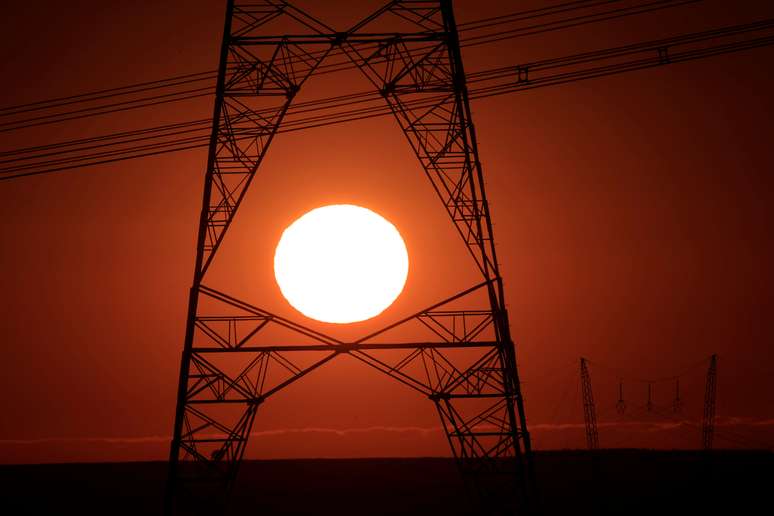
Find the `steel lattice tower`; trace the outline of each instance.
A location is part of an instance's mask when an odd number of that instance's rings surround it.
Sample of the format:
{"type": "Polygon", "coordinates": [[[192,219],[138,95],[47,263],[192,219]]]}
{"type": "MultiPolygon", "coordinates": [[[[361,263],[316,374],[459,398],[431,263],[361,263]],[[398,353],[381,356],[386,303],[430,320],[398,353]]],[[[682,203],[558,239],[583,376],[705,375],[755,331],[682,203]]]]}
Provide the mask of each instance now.
{"type": "Polygon", "coordinates": [[[704,408],[702,427],[702,445],[703,449],[708,450],[712,449],[714,433],[714,424],[716,404],[717,376],[717,354],[711,355],[706,377],[704,408]]]}
{"type": "Polygon", "coordinates": [[[345,32],[338,32],[282,0],[251,0],[243,5],[228,0],[198,237],[194,277],[190,295],[178,390],[166,502],[166,513],[206,512],[221,508],[232,486],[259,408],[269,397],[340,355],[347,354],[407,385],[430,399],[437,410],[453,454],[466,483],[480,496],[482,512],[513,513],[527,498],[533,483],[530,442],[492,230],[451,0],[419,1],[392,1],[345,32]],[[387,103],[482,276],[478,284],[360,339],[345,342],[273,313],[207,285],[207,273],[275,135],[299,90],[330,54],[342,54],[362,72],[387,103]],[[391,329],[414,324],[430,329],[434,338],[421,342],[391,342],[386,337],[391,329]],[[256,337],[276,327],[295,334],[312,344],[258,344],[256,337]],[[295,23],[299,32],[272,35],[266,25],[279,19],[295,23]],[[459,352],[469,357],[466,363],[458,361],[459,352]],[[390,23],[399,28],[385,31],[382,27],[390,23]]]}
{"type": "Polygon", "coordinates": [[[580,374],[582,391],[584,415],[584,420],[586,433],[587,445],[589,450],[596,450],[599,446],[599,441],[596,414],[595,406],[590,375],[586,358],[580,357],[580,374]]]}

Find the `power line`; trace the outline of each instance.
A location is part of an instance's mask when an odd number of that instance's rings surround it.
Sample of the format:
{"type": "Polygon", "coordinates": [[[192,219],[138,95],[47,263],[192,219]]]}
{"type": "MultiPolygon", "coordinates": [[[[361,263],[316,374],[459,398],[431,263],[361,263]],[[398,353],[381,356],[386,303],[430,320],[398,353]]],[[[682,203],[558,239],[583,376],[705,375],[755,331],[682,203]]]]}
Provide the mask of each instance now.
{"type": "MultiPolygon", "coordinates": [[[[493,34],[465,40],[465,47],[496,42],[521,37],[529,36],[587,25],[593,23],[613,20],[633,15],[649,13],[668,8],[678,7],[699,2],[703,0],[657,0],[645,4],[615,9],[600,13],[594,13],[562,20],[538,24],[502,32],[498,34],[493,34]]],[[[610,2],[600,2],[601,4],[610,2]]]]}
{"type": "MultiPolygon", "coordinates": [[[[197,125],[206,125],[208,130],[212,123],[211,119],[202,119],[198,120],[169,124],[148,128],[107,134],[98,136],[43,145],[22,148],[9,151],[0,152],[0,157],[17,155],[43,151],[60,148],[65,148],[102,141],[112,140],[127,137],[158,132],[164,132],[177,129],[185,128],[197,125]]],[[[1,164],[12,160],[0,161],[1,164]]]]}
{"type": "MultiPolygon", "coordinates": [[[[774,35],[765,36],[722,44],[715,41],[719,38],[745,36],[755,32],[774,29],[774,19],[759,22],[603,50],[479,72],[470,75],[470,98],[475,99],[606,76],[623,72],[766,46],[774,44],[774,35]]],[[[295,110],[289,110],[287,122],[281,132],[290,132],[392,114],[390,108],[382,104],[381,96],[376,92],[363,92],[344,96],[313,100],[298,104],[295,110]],[[378,100],[379,106],[366,104],[378,100]],[[364,103],[365,107],[353,107],[364,103]]],[[[53,168],[46,163],[12,165],[20,161],[33,161],[56,156],[55,152],[31,154],[33,148],[3,154],[13,158],[3,161],[13,166],[0,168],[0,180],[116,161],[115,156],[98,153],[59,160],[53,168]],[[22,151],[27,156],[18,157],[22,151]]],[[[131,149],[122,149],[119,154],[126,159],[146,156],[150,148],[156,153],[171,152],[206,145],[207,137],[202,135],[201,145],[188,137],[177,146],[162,140],[156,148],[144,144],[136,149],[138,156],[131,155],[131,149]]],[[[179,131],[161,132],[160,139],[190,134],[197,125],[203,128],[205,121],[200,120],[180,124],[179,131]]],[[[406,103],[408,109],[418,109],[434,105],[443,100],[443,96],[429,96],[406,103]]],[[[105,145],[121,145],[131,142],[131,138],[146,141],[146,134],[139,132],[139,136],[128,134],[129,139],[116,135],[106,135],[101,138],[116,141],[105,145]]],[[[78,141],[65,142],[68,148],[61,153],[78,153],[78,141]]],[[[51,151],[57,147],[49,146],[46,150],[51,151]]],[[[99,150],[99,144],[89,148],[99,150]]],[[[151,128],[150,134],[159,128],[151,128]]]]}
{"type": "Polygon", "coordinates": [[[16,122],[0,123],[0,133],[42,126],[57,123],[72,121],[99,115],[112,114],[124,111],[157,106],[173,102],[177,102],[209,96],[213,93],[212,88],[200,88],[198,89],[153,96],[140,99],[118,102],[109,105],[89,107],[58,114],[29,118],[22,121],[22,125],[16,122]]]}
{"type": "MultiPolygon", "coordinates": [[[[139,89],[146,90],[155,89],[204,80],[214,80],[217,74],[217,69],[175,76],[170,78],[142,82],[108,89],[103,89],[85,93],[33,102],[0,108],[0,116],[6,116],[14,111],[26,108],[45,109],[54,104],[68,105],[72,102],[96,100],[134,92],[139,89]]],[[[516,12],[458,24],[459,33],[519,21],[528,20],[544,16],[576,10],[594,7],[605,4],[618,3],[624,0],[576,0],[542,8],[516,12]]],[[[311,52],[311,56],[319,56],[323,52],[311,52]]],[[[344,55],[339,50],[333,54],[344,55]]],[[[369,48],[376,48],[375,45],[369,48]]]]}
{"type": "MultiPolygon", "coordinates": [[[[479,45],[589,24],[669,8],[696,3],[702,0],[658,0],[652,2],[557,20],[539,24],[462,39],[463,47],[479,45]]],[[[208,95],[215,91],[213,86],[146,97],[24,119],[0,124],[0,132],[5,132],[76,120],[90,116],[109,114],[116,112],[155,106],[166,103],[158,99],[174,102],[193,99],[208,95]]],[[[16,106],[0,109],[0,117],[16,115],[47,109],[52,109],[84,102],[91,102],[198,82],[215,79],[215,72],[199,72],[175,77],[94,92],[16,106]]],[[[495,17],[486,20],[499,20],[497,24],[525,21],[575,10],[591,8],[620,2],[625,0],[588,0],[580,2],[571,2],[552,7],[495,17]]],[[[316,75],[355,69],[357,65],[347,59],[341,62],[324,64],[318,67],[316,75]]],[[[470,27],[462,30],[476,30],[494,25],[494,22],[482,26],[479,21],[470,22],[470,27]]],[[[328,59],[339,56],[348,57],[344,50],[334,50],[329,53],[328,59]]],[[[366,45],[358,49],[376,49],[375,45],[366,45]]],[[[310,52],[311,56],[322,55],[323,51],[310,52]]],[[[419,47],[415,51],[427,50],[431,46],[419,47]]],[[[288,60],[291,64],[301,58],[288,60]]]]}
{"type": "Polygon", "coordinates": [[[114,88],[99,90],[91,92],[56,98],[0,108],[0,116],[7,116],[15,113],[26,108],[30,111],[51,108],[51,104],[62,105],[68,105],[74,103],[95,100],[133,93],[137,91],[147,91],[167,87],[171,85],[185,84],[198,81],[215,79],[215,72],[197,72],[170,78],[144,82],[114,88]]]}

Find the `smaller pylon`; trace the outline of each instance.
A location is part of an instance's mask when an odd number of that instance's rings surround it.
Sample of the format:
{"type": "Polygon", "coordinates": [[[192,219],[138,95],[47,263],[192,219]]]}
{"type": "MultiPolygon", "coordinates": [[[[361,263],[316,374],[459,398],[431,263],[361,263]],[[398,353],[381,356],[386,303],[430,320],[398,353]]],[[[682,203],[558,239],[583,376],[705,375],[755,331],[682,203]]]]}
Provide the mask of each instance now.
{"type": "Polygon", "coordinates": [[[648,382],[647,395],[646,409],[648,412],[652,412],[653,408],[652,395],[652,382],[648,382]]]}
{"type": "Polygon", "coordinates": [[[702,430],[702,445],[703,449],[708,450],[712,449],[714,433],[714,425],[716,402],[717,378],[717,355],[713,354],[710,358],[710,361],[707,373],[705,392],[704,412],[702,430]]]}
{"type": "Polygon", "coordinates": [[[589,450],[594,450],[598,449],[599,445],[595,406],[593,397],[591,381],[586,359],[582,357],[580,359],[580,370],[583,399],[584,419],[586,432],[587,444],[589,450]]]}
{"type": "Polygon", "coordinates": [[[682,411],[682,400],[680,394],[680,378],[676,378],[675,391],[675,397],[673,401],[673,412],[678,413],[682,411]]]}
{"type": "Polygon", "coordinates": [[[619,395],[618,399],[616,403],[616,410],[619,415],[623,415],[626,409],[626,405],[623,396],[623,382],[621,379],[619,382],[619,395]]]}

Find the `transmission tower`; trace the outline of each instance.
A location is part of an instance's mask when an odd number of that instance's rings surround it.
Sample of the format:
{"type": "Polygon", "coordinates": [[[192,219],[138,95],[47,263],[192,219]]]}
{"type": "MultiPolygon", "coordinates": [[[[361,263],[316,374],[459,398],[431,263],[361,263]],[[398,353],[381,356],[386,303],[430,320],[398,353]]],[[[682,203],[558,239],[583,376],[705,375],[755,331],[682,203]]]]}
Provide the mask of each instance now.
{"type": "Polygon", "coordinates": [[[708,450],[712,449],[714,433],[714,424],[716,404],[717,374],[717,357],[714,353],[710,358],[710,362],[707,372],[705,391],[704,411],[702,429],[702,445],[703,449],[708,450]]]}
{"type": "Polygon", "coordinates": [[[681,412],[683,404],[680,394],[680,380],[678,376],[675,385],[675,397],[673,401],[673,412],[677,413],[681,412]]]}
{"type": "Polygon", "coordinates": [[[580,371],[582,390],[585,428],[586,432],[587,445],[590,450],[598,450],[599,444],[595,405],[593,397],[591,381],[586,358],[580,357],[580,371]]]}
{"type": "Polygon", "coordinates": [[[623,380],[619,381],[618,399],[616,403],[616,410],[619,415],[623,415],[626,410],[626,405],[625,401],[623,397],[623,380]]]}
{"type": "Polygon", "coordinates": [[[181,364],[166,499],[167,514],[210,512],[222,508],[234,483],[254,421],[269,397],[339,356],[347,354],[404,384],[433,401],[462,476],[481,501],[479,512],[513,513],[527,498],[533,484],[531,449],[492,229],[451,0],[421,1],[392,1],[343,33],[335,30],[283,0],[228,0],[196,253],[181,364]],[[287,111],[300,89],[328,57],[336,55],[358,67],[390,108],[481,275],[481,282],[410,316],[354,341],[340,340],[205,284],[207,273],[287,111]],[[409,325],[430,330],[431,336],[421,342],[390,340],[391,330],[409,325]],[[271,340],[271,328],[313,343],[289,344],[287,339],[271,340]],[[284,36],[272,31],[272,24],[283,22],[284,36]]]}
{"type": "Polygon", "coordinates": [[[646,408],[647,412],[652,412],[654,407],[654,405],[652,399],[652,382],[648,382],[647,385],[647,397],[646,408]]]}

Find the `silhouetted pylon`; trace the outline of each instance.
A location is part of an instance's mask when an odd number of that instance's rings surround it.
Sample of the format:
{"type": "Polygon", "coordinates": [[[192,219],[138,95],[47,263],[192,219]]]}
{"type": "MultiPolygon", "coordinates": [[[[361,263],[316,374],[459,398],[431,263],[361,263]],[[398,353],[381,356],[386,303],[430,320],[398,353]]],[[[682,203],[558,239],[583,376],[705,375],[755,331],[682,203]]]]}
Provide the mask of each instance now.
{"type": "Polygon", "coordinates": [[[673,401],[673,412],[677,413],[681,412],[682,408],[682,401],[680,393],[680,380],[678,376],[675,385],[675,397],[673,401]]]}
{"type": "Polygon", "coordinates": [[[646,408],[647,412],[652,412],[654,405],[652,399],[652,382],[648,382],[647,385],[647,397],[646,408]]]}
{"type": "Polygon", "coordinates": [[[616,410],[618,414],[623,415],[626,410],[626,405],[625,401],[623,397],[623,382],[621,379],[619,382],[619,395],[618,399],[616,403],[616,410]]]}
{"type": "Polygon", "coordinates": [[[705,390],[704,410],[702,428],[702,448],[706,450],[712,449],[713,444],[716,403],[717,377],[717,354],[711,355],[707,372],[705,390]]]}
{"type": "Polygon", "coordinates": [[[480,495],[480,512],[512,513],[528,497],[533,481],[530,441],[494,240],[451,0],[390,2],[348,30],[339,32],[282,0],[228,0],[221,52],[213,121],[179,381],[166,500],[166,513],[209,512],[222,508],[231,489],[259,408],[274,394],[344,353],[386,374],[427,397],[435,405],[460,470],[469,486],[480,495]],[[481,276],[480,282],[453,296],[357,340],[344,341],[278,315],[206,284],[207,273],[274,137],[291,114],[294,98],[310,77],[333,55],[361,71],[392,111],[481,276]],[[428,339],[421,342],[385,341],[393,328],[406,325],[430,329],[428,339]],[[258,342],[274,328],[313,342],[299,346],[286,341],[258,342]],[[292,27],[279,36],[272,32],[272,25],[280,22],[292,27]]]}
{"type": "Polygon", "coordinates": [[[582,390],[584,417],[587,445],[590,450],[596,450],[599,446],[598,430],[597,425],[595,405],[593,396],[591,380],[586,359],[582,357],[580,359],[580,374],[582,390]]]}

